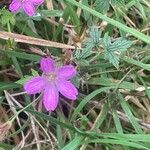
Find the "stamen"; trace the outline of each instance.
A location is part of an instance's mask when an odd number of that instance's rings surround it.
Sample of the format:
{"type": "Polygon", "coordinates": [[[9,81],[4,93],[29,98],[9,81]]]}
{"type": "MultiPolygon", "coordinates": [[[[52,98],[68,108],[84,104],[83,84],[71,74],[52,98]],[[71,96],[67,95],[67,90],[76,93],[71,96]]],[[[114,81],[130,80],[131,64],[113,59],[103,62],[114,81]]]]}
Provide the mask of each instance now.
{"type": "Polygon", "coordinates": [[[55,81],[57,77],[56,73],[46,73],[48,74],[44,74],[44,75],[48,81],[55,81]]]}

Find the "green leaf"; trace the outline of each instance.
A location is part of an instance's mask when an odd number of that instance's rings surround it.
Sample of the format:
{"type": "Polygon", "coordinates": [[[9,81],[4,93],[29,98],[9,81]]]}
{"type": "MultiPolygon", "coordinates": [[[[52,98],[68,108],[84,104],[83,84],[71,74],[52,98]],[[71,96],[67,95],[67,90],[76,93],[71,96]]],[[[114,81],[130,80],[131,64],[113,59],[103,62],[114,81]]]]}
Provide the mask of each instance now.
{"type": "MultiPolygon", "coordinates": [[[[88,26],[90,24],[91,26],[92,22],[92,18],[91,14],[83,10],[83,14],[85,21],[86,19],[88,26]]],[[[89,2],[88,4],[88,0],[82,0],[82,3],[85,5],[90,7],[89,2]]]]}
{"type": "Polygon", "coordinates": [[[99,12],[101,12],[105,14],[105,12],[106,14],[109,9],[110,7],[109,1],[110,3],[110,0],[96,0],[95,2],[96,10],[99,12]]]}
{"type": "Polygon", "coordinates": [[[98,45],[99,43],[100,45],[101,37],[100,39],[101,35],[101,31],[97,28],[99,27],[93,26],[92,26],[89,33],[90,36],[89,37],[85,42],[86,43],[84,43],[86,48],[90,48],[91,49],[98,45]]]}
{"type": "Polygon", "coordinates": [[[28,81],[34,77],[32,76],[24,76],[24,78],[19,79],[21,80],[16,81],[16,83],[23,85],[28,81]]]}
{"type": "Polygon", "coordinates": [[[3,26],[4,26],[10,23],[10,24],[15,25],[15,20],[14,15],[5,8],[4,8],[0,10],[0,21],[3,26]]]}
{"type": "Polygon", "coordinates": [[[89,66],[89,62],[86,60],[83,59],[79,60],[80,67],[81,66],[89,66]]]}
{"type": "Polygon", "coordinates": [[[74,55],[76,59],[84,59],[88,57],[92,54],[92,49],[90,47],[86,47],[86,48],[81,49],[83,50],[78,49],[75,51],[75,55],[74,55]]]}
{"type": "Polygon", "coordinates": [[[31,68],[32,75],[35,76],[39,76],[38,72],[36,70],[32,69],[31,68]]]}
{"type": "Polygon", "coordinates": [[[34,77],[37,76],[39,76],[38,72],[36,70],[32,69],[31,68],[32,76],[25,75],[24,77],[17,81],[15,82],[22,85],[23,85],[28,81],[34,77]]]}
{"type": "Polygon", "coordinates": [[[104,48],[108,48],[111,43],[111,40],[109,36],[108,37],[108,33],[106,33],[103,38],[102,41],[102,42],[104,48]]]}
{"type": "Polygon", "coordinates": [[[78,49],[75,51],[75,55],[74,55],[77,60],[77,64],[81,64],[79,65],[82,66],[89,65],[89,62],[85,59],[87,58],[91,55],[93,54],[92,49],[97,46],[99,46],[99,45],[101,41],[101,31],[97,28],[99,27],[93,26],[90,28],[89,37],[85,42],[84,45],[85,46],[82,50],[78,49]]]}
{"type": "Polygon", "coordinates": [[[109,49],[112,51],[124,52],[125,51],[132,45],[132,42],[127,40],[126,39],[121,37],[122,38],[118,38],[117,40],[114,41],[116,42],[111,43],[109,49]]]}
{"type": "Polygon", "coordinates": [[[16,83],[12,83],[0,82],[0,91],[13,89],[21,87],[20,86],[20,85],[16,83]]]}
{"type": "Polygon", "coordinates": [[[123,0],[111,0],[111,4],[114,5],[121,6],[119,7],[124,7],[125,9],[125,1],[123,0]]]}
{"type": "Polygon", "coordinates": [[[78,49],[76,50],[74,56],[76,60],[76,63],[80,65],[80,67],[83,66],[89,66],[89,61],[85,59],[88,58],[91,54],[92,56],[92,49],[90,47],[86,47],[86,48],[81,49],[83,50],[78,49]]]}
{"type": "Polygon", "coordinates": [[[105,59],[108,59],[110,63],[112,63],[117,69],[119,66],[119,58],[120,54],[121,54],[127,50],[127,48],[129,48],[132,44],[132,42],[131,41],[127,41],[127,40],[123,38],[120,38],[116,39],[113,43],[110,38],[106,33],[104,37],[102,40],[102,44],[105,50],[105,59]]]}
{"type": "Polygon", "coordinates": [[[108,59],[110,63],[112,63],[118,70],[119,66],[119,56],[117,55],[112,51],[110,51],[106,49],[105,56],[106,61],[108,59]]]}

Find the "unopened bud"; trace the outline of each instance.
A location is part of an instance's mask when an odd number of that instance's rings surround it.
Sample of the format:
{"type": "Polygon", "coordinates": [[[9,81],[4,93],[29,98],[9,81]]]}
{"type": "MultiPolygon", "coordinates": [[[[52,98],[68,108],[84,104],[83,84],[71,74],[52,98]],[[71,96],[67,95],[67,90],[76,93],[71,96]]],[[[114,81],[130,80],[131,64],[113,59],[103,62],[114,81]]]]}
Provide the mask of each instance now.
{"type": "Polygon", "coordinates": [[[65,19],[61,18],[59,19],[59,23],[64,24],[64,20],[65,19]]]}
{"type": "Polygon", "coordinates": [[[102,23],[100,25],[101,29],[105,29],[107,27],[108,23],[106,21],[102,21],[102,23]]]}

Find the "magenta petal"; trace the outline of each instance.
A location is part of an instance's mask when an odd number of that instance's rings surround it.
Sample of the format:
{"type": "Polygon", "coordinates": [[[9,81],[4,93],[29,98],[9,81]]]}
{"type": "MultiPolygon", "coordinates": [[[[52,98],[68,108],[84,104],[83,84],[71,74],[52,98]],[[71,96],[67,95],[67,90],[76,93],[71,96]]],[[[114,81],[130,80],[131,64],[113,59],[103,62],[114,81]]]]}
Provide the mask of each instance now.
{"type": "Polygon", "coordinates": [[[44,93],[43,103],[47,111],[54,111],[56,108],[58,104],[59,96],[58,90],[57,90],[56,86],[51,84],[50,86],[50,84],[46,86],[44,93]]]}
{"type": "Polygon", "coordinates": [[[43,77],[37,76],[39,77],[35,77],[28,81],[24,86],[25,91],[29,94],[35,94],[40,92],[44,89],[45,83],[45,79],[43,77]]]}
{"type": "Polygon", "coordinates": [[[54,60],[48,57],[46,58],[42,58],[41,61],[40,66],[41,64],[41,70],[45,73],[50,73],[48,72],[54,71],[55,67],[54,60]]]}
{"type": "Polygon", "coordinates": [[[21,8],[22,3],[21,2],[20,0],[13,0],[9,6],[9,10],[14,13],[17,13],[21,8]]]}
{"type": "Polygon", "coordinates": [[[34,16],[36,12],[34,5],[31,3],[33,2],[31,2],[27,0],[28,1],[23,2],[22,6],[26,14],[30,16],[34,16]]]}
{"type": "Polygon", "coordinates": [[[74,100],[76,100],[77,99],[78,91],[76,87],[69,81],[61,80],[59,80],[57,84],[58,91],[64,96],[69,99],[74,100]]]}
{"type": "Polygon", "coordinates": [[[45,1],[43,0],[31,0],[31,2],[35,5],[40,5],[45,1]]]}
{"type": "Polygon", "coordinates": [[[58,74],[60,78],[63,78],[67,80],[70,79],[75,76],[77,72],[74,66],[72,65],[65,65],[67,66],[60,67],[58,70],[58,74]]]}

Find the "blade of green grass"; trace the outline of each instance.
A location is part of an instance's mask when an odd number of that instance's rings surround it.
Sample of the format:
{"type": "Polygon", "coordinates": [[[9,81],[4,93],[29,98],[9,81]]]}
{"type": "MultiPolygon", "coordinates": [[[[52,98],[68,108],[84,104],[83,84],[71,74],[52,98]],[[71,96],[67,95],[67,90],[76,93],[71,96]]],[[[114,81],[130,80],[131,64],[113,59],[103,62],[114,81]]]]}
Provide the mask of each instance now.
{"type": "Polygon", "coordinates": [[[86,131],[88,132],[82,131],[80,129],[79,133],[84,134],[82,135],[86,134],[88,135],[89,134],[91,135],[87,137],[91,137],[91,136],[95,138],[103,138],[101,137],[106,138],[114,139],[121,140],[119,139],[125,140],[139,142],[150,142],[150,134],[128,134],[112,133],[99,133],[91,131],[86,131]]]}
{"type": "Polygon", "coordinates": [[[136,66],[140,67],[146,70],[150,71],[150,64],[145,64],[139,61],[135,60],[131,58],[121,58],[128,63],[129,63],[136,66]]]}
{"type": "Polygon", "coordinates": [[[107,91],[111,89],[115,89],[116,86],[111,86],[113,87],[104,87],[96,90],[91,93],[82,100],[81,101],[74,111],[72,115],[71,120],[75,120],[75,119],[79,113],[88,102],[97,95],[103,92],[107,91]]]}
{"type": "Polygon", "coordinates": [[[102,124],[105,120],[107,116],[108,112],[108,107],[109,109],[108,104],[109,103],[105,103],[100,113],[96,119],[96,122],[94,127],[92,131],[96,131],[100,128],[102,124]]]}
{"type": "Polygon", "coordinates": [[[124,140],[120,140],[106,139],[97,139],[95,140],[90,140],[84,143],[87,143],[85,144],[90,143],[94,143],[109,144],[115,144],[125,146],[136,148],[140,150],[142,149],[145,150],[150,150],[149,148],[144,146],[141,144],[139,144],[137,143],[124,140]]]}
{"type": "Polygon", "coordinates": [[[56,130],[57,134],[58,146],[58,150],[59,150],[63,149],[61,148],[64,147],[63,134],[61,128],[60,124],[59,126],[58,124],[56,130]]]}
{"type": "Polygon", "coordinates": [[[127,103],[121,94],[121,93],[118,92],[118,97],[120,101],[120,103],[128,118],[134,128],[137,133],[143,133],[143,132],[139,124],[136,120],[131,111],[127,103]]]}
{"type": "Polygon", "coordinates": [[[63,146],[62,150],[75,150],[79,147],[81,143],[84,138],[84,137],[80,135],[76,135],[78,136],[74,136],[76,137],[69,143],[64,147],[63,146]]]}
{"type": "Polygon", "coordinates": [[[0,82],[0,91],[13,89],[18,88],[22,87],[21,86],[20,84],[12,83],[0,82]]]}
{"type": "Polygon", "coordinates": [[[16,57],[12,56],[11,57],[11,58],[16,70],[20,76],[23,76],[23,74],[20,66],[16,57]]]}
{"type": "Polygon", "coordinates": [[[80,21],[76,13],[73,8],[69,5],[67,8],[68,9],[70,18],[74,26],[77,33],[81,33],[80,32],[81,28],[80,30],[81,26],[80,21]]]}
{"type": "Polygon", "coordinates": [[[92,78],[86,82],[89,84],[94,85],[98,85],[109,86],[107,87],[112,86],[118,86],[118,82],[119,83],[119,87],[118,88],[126,89],[133,90],[134,90],[140,87],[140,85],[138,85],[138,84],[125,81],[122,81],[120,84],[120,80],[116,80],[108,78],[100,77],[102,78],[92,78]]]}
{"type": "Polygon", "coordinates": [[[138,77],[144,86],[145,87],[145,91],[150,101],[150,90],[148,89],[146,84],[142,77],[137,74],[138,77]]]}
{"type": "Polygon", "coordinates": [[[20,58],[26,60],[35,61],[39,61],[41,58],[41,56],[33,54],[29,54],[24,52],[10,51],[0,51],[1,54],[7,54],[9,56],[15,56],[13,57],[20,58]]]}
{"type": "Polygon", "coordinates": [[[118,133],[123,133],[123,128],[122,128],[120,120],[116,110],[113,110],[112,116],[113,114],[114,123],[116,127],[118,133]]]}

